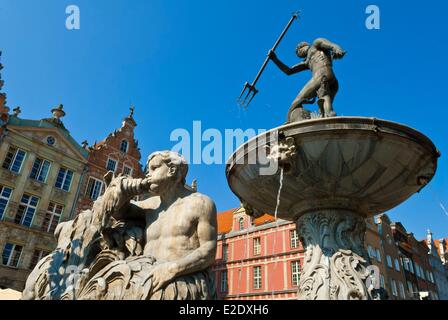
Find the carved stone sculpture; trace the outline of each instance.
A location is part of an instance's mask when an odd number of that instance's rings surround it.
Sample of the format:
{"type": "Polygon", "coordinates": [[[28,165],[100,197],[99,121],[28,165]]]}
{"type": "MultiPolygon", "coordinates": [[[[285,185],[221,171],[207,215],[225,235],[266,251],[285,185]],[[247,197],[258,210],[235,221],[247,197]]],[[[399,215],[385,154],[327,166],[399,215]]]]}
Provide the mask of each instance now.
{"type": "Polygon", "coordinates": [[[94,204],[92,210],[84,211],[73,220],[60,224],[55,231],[58,242],[56,250],[39,262],[28,278],[22,299],[62,299],[66,300],[129,299],[216,299],[215,284],[209,267],[214,261],[216,249],[216,210],[213,200],[184,186],[188,168],[186,161],[176,153],[166,151],[153,153],[148,159],[146,179],[137,179],[108,173],[105,178],[107,186],[105,193],[94,204]],[[145,192],[149,192],[152,196],[146,200],[137,202],[130,199],[145,192]]]}
{"type": "Polygon", "coordinates": [[[339,300],[362,299],[372,298],[365,285],[366,280],[369,274],[365,267],[368,257],[363,246],[365,230],[366,230],[364,220],[357,215],[348,211],[344,212],[333,210],[323,210],[323,211],[305,214],[297,221],[297,229],[305,248],[305,259],[299,285],[299,295],[300,299],[339,300]]]}

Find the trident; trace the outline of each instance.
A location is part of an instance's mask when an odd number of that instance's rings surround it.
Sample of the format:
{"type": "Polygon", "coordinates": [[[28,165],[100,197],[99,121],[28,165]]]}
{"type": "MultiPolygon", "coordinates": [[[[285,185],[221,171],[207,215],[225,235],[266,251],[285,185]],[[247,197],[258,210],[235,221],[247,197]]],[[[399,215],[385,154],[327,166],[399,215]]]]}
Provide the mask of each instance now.
{"type": "MultiPolygon", "coordinates": [[[[270,59],[269,54],[259,71],[254,80],[250,85],[248,82],[245,83],[242,91],[237,101],[240,106],[244,106],[247,108],[250,103],[259,91],[255,86],[268,63],[270,59]],[[247,90],[246,96],[245,94],[244,100],[242,97],[247,90]]],[[[275,51],[278,46],[285,35],[289,29],[294,20],[299,17],[299,12],[295,12],[292,16],[285,28],[275,43],[271,50],[271,51],[275,51]]]]}

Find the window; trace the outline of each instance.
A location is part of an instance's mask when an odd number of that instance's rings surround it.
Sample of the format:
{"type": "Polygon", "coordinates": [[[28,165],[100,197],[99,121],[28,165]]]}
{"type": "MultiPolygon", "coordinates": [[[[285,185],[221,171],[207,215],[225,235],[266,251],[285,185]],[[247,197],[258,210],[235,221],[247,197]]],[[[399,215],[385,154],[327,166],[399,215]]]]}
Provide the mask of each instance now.
{"type": "Polygon", "coordinates": [[[36,209],[38,204],[39,198],[26,194],[24,194],[19,205],[14,221],[15,221],[15,223],[30,227],[32,223],[36,209]]]}
{"type": "Polygon", "coordinates": [[[298,235],[297,230],[291,230],[290,233],[290,245],[291,249],[294,249],[298,247],[298,235]]]}
{"type": "Polygon", "coordinates": [[[41,259],[49,254],[50,253],[43,250],[35,249],[29,267],[30,270],[33,270],[34,268],[38,263],[41,259]]]}
{"type": "Polygon", "coordinates": [[[414,269],[413,262],[410,258],[409,260],[409,264],[410,272],[414,273],[414,269]]]}
{"type": "Polygon", "coordinates": [[[298,261],[295,261],[291,262],[291,268],[292,284],[293,286],[297,286],[299,285],[300,273],[300,262],[298,261]]]}
{"type": "Polygon", "coordinates": [[[221,272],[221,287],[221,292],[227,292],[228,288],[228,274],[227,270],[225,270],[221,272]]]}
{"type": "Polygon", "coordinates": [[[11,146],[8,151],[7,153],[4,161],[2,167],[13,172],[18,173],[20,172],[24,158],[25,158],[26,152],[20,149],[11,146]]]}
{"type": "Polygon", "coordinates": [[[91,177],[89,177],[89,179],[87,187],[86,194],[91,200],[95,201],[101,194],[103,186],[103,182],[95,178],[91,177]]]}
{"type": "Polygon", "coordinates": [[[55,230],[60,220],[61,214],[62,216],[63,207],[62,205],[56,204],[52,202],[50,202],[46,213],[42,227],[43,230],[47,232],[54,233],[55,230]]]}
{"type": "Polygon", "coordinates": [[[388,254],[386,257],[387,262],[387,266],[391,268],[393,267],[392,262],[392,260],[390,256],[388,254]]]}
{"type": "Polygon", "coordinates": [[[368,247],[368,253],[370,258],[376,257],[375,256],[375,251],[369,244],[368,247]]]}
{"type": "Polygon", "coordinates": [[[395,267],[396,271],[398,271],[399,273],[400,269],[400,265],[399,262],[397,258],[395,258],[394,263],[395,263],[395,267]]]}
{"type": "Polygon", "coordinates": [[[71,184],[73,176],[73,171],[70,170],[62,167],[59,170],[55,185],[55,187],[63,190],[68,192],[70,189],[71,184]]]}
{"type": "Polygon", "coordinates": [[[30,178],[41,182],[45,182],[47,178],[51,163],[47,160],[36,158],[36,160],[35,160],[30,174],[30,178]]]}
{"type": "Polygon", "coordinates": [[[394,296],[398,296],[397,285],[396,286],[396,281],[392,279],[391,281],[391,285],[392,293],[394,296]]]}
{"type": "Polygon", "coordinates": [[[434,276],[433,278],[433,274],[430,270],[429,275],[431,276],[429,278],[432,283],[435,283],[434,276]]]}
{"type": "Polygon", "coordinates": [[[120,146],[120,150],[121,152],[126,153],[128,150],[128,141],[124,140],[122,140],[120,146]]]}
{"type": "Polygon", "coordinates": [[[12,193],[12,189],[7,187],[1,186],[0,187],[0,218],[1,220],[8,204],[9,200],[10,197],[12,193]]]}
{"type": "Polygon", "coordinates": [[[242,216],[239,220],[239,230],[244,230],[244,219],[242,216]]]}
{"type": "Polygon", "coordinates": [[[123,174],[125,175],[132,176],[132,168],[128,166],[124,165],[123,168],[123,174]]]}
{"type": "Polygon", "coordinates": [[[405,270],[408,271],[409,271],[408,258],[401,258],[402,260],[402,264],[405,270]]]}
{"type": "Polygon", "coordinates": [[[109,158],[107,162],[106,169],[109,171],[111,171],[115,172],[117,167],[117,161],[111,158],[109,158]]]}
{"type": "Polygon", "coordinates": [[[253,268],[253,285],[254,289],[261,289],[262,283],[261,266],[257,266],[253,268]]]}
{"type": "Polygon", "coordinates": [[[228,244],[223,244],[222,249],[222,258],[223,260],[227,260],[228,258],[228,248],[229,248],[228,244]]]}
{"type": "Polygon", "coordinates": [[[418,277],[421,277],[420,272],[420,268],[419,264],[415,263],[415,272],[418,277]]]}
{"type": "Polygon", "coordinates": [[[401,298],[405,299],[406,298],[404,286],[402,282],[400,281],[399,280],[399,284],[400,294],[401,298]]]}
{"type": "Polygon", "coordinates": [[[379,250],[380,249],[376,249],[376,257],[379,262],[381,262],[381,254],[379,250]]]}
{"type": "Polygon", "coordinates": [[[383,288],[385,288],[385,280],[383,275],[381,273],[380,276],[380,286],[383,288]]]}
{"type": "Polygon", "coordinates": [[[23,247],[15,244],[7,243],[6,243],[3,250],[2,257],[2,264],[7,266],[14,267],[18,267],[19,262],[23,247]]]}
{"type": "Polygon", "coordinates": [[[254,238],[253,241],[253,247],[254,255],[259,255],[261,252],[261,242],[260,238],[254,238]]]}

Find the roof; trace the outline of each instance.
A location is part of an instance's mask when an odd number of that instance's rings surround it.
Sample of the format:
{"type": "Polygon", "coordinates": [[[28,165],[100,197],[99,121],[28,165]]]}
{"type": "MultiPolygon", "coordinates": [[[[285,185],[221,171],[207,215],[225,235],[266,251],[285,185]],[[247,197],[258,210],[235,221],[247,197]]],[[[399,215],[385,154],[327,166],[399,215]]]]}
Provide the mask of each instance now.
{"type": "Polygon", "coordinates": [[[218,234],[224,234],[229,232],[232,230],[233,218],[233,213],[238,209],[232,209],[217,214],[217,224],[218,234]]]}
{"type": "Polygon", "coordinates": [[[9,118],[8,125],[23,127],[47,128],[50,129],[57,129],[60,134],[84,157],[87,158],[89,153],[80,145],[76,141],[70,134],[68,130],[66,130],[63,126],[57,125],[48,119],[36,120],[21,119],[15,116],[11,115],[9,118]]]}
{"type": "MultiPolygon", "coordinates": [[[[233,223],[233,216],[235,212],[240,210],[240,208],[235,208],[217,214],[217,220],[218,234],[224,234],[228,233],[232,231],[233,223]]],[[[267,214],[265,214],[253,220],[253,225],[258,226],[275,221],[275,217],[271,215],[267,214]]]]}

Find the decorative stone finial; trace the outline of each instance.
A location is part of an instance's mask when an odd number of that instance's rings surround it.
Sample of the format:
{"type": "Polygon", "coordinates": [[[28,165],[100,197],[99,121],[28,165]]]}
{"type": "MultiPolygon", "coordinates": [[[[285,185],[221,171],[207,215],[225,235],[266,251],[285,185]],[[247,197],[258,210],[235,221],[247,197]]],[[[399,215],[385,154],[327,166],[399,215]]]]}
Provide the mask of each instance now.
{"type": "Polygon", "coordinates": [[[427,231],[427,241],[429,245],[432,241],[433,239],[433,234],[429,228],[427,231]]]}
{"type": "MultiPolygon", "coordinates": [[[[0,113],[7,113],[9,112],[9,108],[6,105],[6,94],[0,92],[0,107],[0,113]]],[[[0,74],[0,91],[1,91],[2,88],[4,84],[4,81],[2,80],[1,73],[0,74]]],[[[0,72],[3,68],[3,66],[0,62],[0,72]]],[[[0,53],[0,57],[1,59],[2,52],[1,50],[0,53]]]]}
{"type": "MultiPolygon", "coordinates": [[[[1,73],[0,76],[0,90],[1,90],[4,84],[4,81],[1,80],[1,73]]],[[[0,72],[3,68],[3,66],[0,62],[0,72]]],[[[2,53],[0,50],[0,59],[2,54],[2,53]]]]}
{"type": "Polygon", "coordinates": [[[65,111],[63,110],[63,106],[61,103],[57,108],[53,108],[51,111],[52,113],[54,118],[58,120],[66,115],[65,111]]]}
{"type": "Polygon", "coordinates": [[[133,106],[132,103],[129,109],[130,111],[128,116],[124,118],[122,124],[122,128],[126,126],[126,125],[132,128],[137,126],[137,124],[134,119],[133,117],[135,110],[134,104],[133,106]]]}
{"type": "Polygon", "coordinates": [[[21,112],[22,112],[20,106],[17,106],[17,107],[13,109],[13,115],[16,117],[18,117],[21,112]]]}

